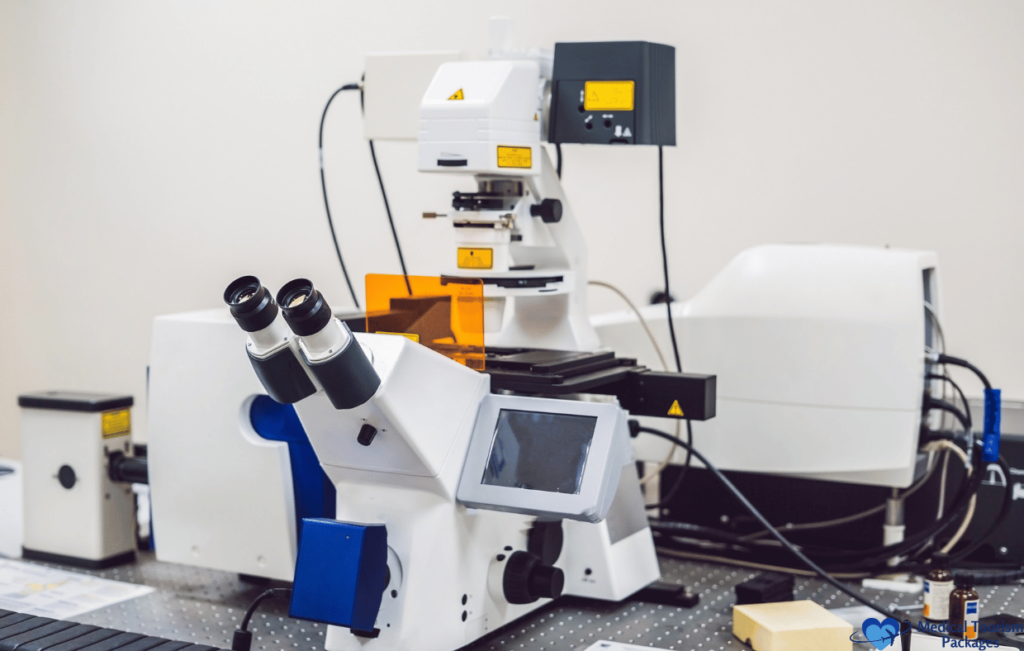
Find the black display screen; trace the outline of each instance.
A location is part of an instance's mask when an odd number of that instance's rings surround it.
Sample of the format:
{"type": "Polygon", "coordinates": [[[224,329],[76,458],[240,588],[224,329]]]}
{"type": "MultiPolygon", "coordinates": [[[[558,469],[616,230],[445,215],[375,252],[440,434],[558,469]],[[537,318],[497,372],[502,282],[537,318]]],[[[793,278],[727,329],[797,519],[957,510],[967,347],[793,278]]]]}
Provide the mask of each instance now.
{"type": "Polygon", "coordinates": [[[569,494],[579,494],[587,457],[597,424],[597,417],[501,409],[498,416],[493,440],[481,484],[569,494]]]}

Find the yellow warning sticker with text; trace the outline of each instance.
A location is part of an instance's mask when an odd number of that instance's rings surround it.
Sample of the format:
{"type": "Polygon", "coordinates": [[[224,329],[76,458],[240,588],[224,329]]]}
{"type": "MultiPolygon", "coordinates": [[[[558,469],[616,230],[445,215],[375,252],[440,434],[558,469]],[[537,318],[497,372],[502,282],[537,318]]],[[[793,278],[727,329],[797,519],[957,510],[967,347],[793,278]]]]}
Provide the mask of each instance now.
{"type": "Polygon", "coordinates": [[[519,168],[528,169],[532,167],[532,149],[528,147],[497,146],[497,166],[500,168],[519,168]]]}
{"type": "Polygon", "coordinates": [[[585,81],[584,107],[585,111],[634,111],[634,81],[585,81]]]}
{"type": "Polygon", "coordinates": [[[684,417],[684,413],[680,405],[678,400],[674,400],[671,406],[668,411],[668,416],[684,417]]]}
{"type": "Polygon", "coordinates": [[[411,340],[417,343],[421,342],[419,334],[415,333],[388,332],[386,331],[376,331],[375,334],[392,335],[401,336],[411,340]]]}
{"type": "Polygon", "coordinates": [[[489,248],[469,248],[459,247],[457,253],[457,260],[458,268],[463,269],[489,269],[493,268],[493,249],[489,248]]]}
{"type": "Polygon", "coordinates": [[[448,101],[459,100],[464,100],[465,98],[464,93],[462,88],[460,88],[448,98],[448,101]]]}
{"type": "Polygon", "coordinates": [[[131,428],[130,410],[122,410],[103,412],[101,415],[101,425],[102,437],[106,439],[130,434],[131,428]]]}

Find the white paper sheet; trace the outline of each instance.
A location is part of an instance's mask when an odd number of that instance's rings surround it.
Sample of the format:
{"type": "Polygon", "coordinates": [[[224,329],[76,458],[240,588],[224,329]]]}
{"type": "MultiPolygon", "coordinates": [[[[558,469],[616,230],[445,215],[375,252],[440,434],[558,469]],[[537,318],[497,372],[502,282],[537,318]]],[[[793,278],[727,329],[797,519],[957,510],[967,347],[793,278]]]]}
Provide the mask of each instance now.
{"type": "Polygon", "coordinates": [[[0,559],[0,608],[40,616],[65,619],[153,592],[151,587],[104,579],[20,561],[0,559]]]}

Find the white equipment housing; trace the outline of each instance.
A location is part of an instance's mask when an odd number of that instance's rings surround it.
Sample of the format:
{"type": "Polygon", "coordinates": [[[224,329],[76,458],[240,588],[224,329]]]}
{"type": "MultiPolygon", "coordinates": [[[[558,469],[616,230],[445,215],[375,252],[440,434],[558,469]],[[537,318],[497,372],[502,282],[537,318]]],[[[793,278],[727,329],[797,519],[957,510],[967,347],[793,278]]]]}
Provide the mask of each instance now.
{"type": "MultiPolygon", "coordinates": [[[[391,580],[377,618],[378,639],[357,638],[344,628],[329,627],[326,649],[397,649],[445,651],[460,647],[548,602],[511,605],[502,598],[499,554],[525,549],[532,516],[465,508],[454,499],[479,404],[489,390],[489,378],[400,336],[354,334],[382,381],[375,397],[351,410],[335,410],[322,391],[294,405],[325,472],[337,486],[337,520],[387,524],[391,580]],[[366,421],[380,430],[372,446],[358,445],[355,434],[366,421]]],[[[150,375],[150,476],[158,559],[291,581],[297,552],[293,487],[287,445],[258,437],[250,423],[249,406],[263,390],[245,355],[246,335],[223,309],[160,317],[155,322],[150,375]],[[182,481],[181,468],[189,468],[188,481],[182,481]]],[[[632,462],[623,466],[618,491],[607,518],[598,523],[564,521],[565,546],[556,564],[565,574],[564,594],[616,601],[659,579],[660,573],[632,462]]]]}
{"type": "Polygon", "coordinates": [[[531,175],[539,174],[539,167],[532,162],[539,160],[543,90],[539,62],[521,60],[517,61],[470,61],[445,63],[440,66],[423,97],[420,107],[419,171],[467,172],[471,173],[531,175]]]}
{"type": "MultiPolygon", "coordinates": [[[[448,213],[454,227],[456,265],[447,275],[484,278],[485,340],[486,346],[521,346],[568,350],[595,350],[599,342],[588,320],[586,305],[587,247],[546,151],[540,146],[547,84],[543,59],[448,62],[440,66],[420,105],[419,170],[427,172],[469,173],[475,175],[481,194],[497,205],[463,207],[448,213]],[[557,202],[557,217],[542,217],[538,208],[546,208],[557,202]]],[[[431,217],[447,213],[424,213],[431,217]]]]}
{"type": "MultiPolygon", "coordinates": [[[[743,251],[691,300],[672,306],[685,371],[717,374],[717,414],[714,420],[692,423],[696,447],[721,469],[786,475],[863,484],[906,487],[915,479],[923,391],[926,387],[926,349],[934,346],[927,310],[940,314],[937,256],[933,252],[836,245],[764,245],[743,251]]],[[[616,313],[593,318],[603,345],[652,365],[657,364],[633,314],[616,313]]],[[[642,308],[664,351],[670,350],[664,304],[642,308]]],[[[666,451],[660,446],[638,452],[646,460],[661,460],[666,451]]]]}
{"type": "MultiPolygon", "coordinates": [[[[355,334],[356,340],[368,353],[382,384],[373,398],[359,408],[336,410],[322,391],[294,405],[322,465],[338,489],[337,520],[388,525],[388,555],[391,580],[376,623],[380,636],[367,641],[340,627],[329,627],[326,645],[328,651],[367,649],[445,651],[464,645],[546,603],[510,604],[504,597],[500,579],[504,554],[526,549],[526,536],[534,518],[517,514],[465,508],[455,498],[480,403],[489,393],[489,378],[399,336],[355,334]],[[380,432],[369,447],[356,442],[356,433],[368,422],[380,432]]],[[[565,545],[556,565],[565,572],[565,593],[610,600],[623,599],[660,576],[650,531],[646,524],[621,539],[614,536],[616,521],[644,515],[642,502],[623,499],[619,510],[598,524],[565,521],[565,545]]],[[[632,462],[623,466],[620,496],[631,488],[639,499],[639,488],[632,462]]]]}
{"type": "Polygon", "coordinates": [[[438,67],[444,63],[465,59],[465,54],[457,51],[441,51],[437,52],[401,53],[370,53],[366,56],[364,72],[363,91],[364,106],[363,117],[364,137],[368,140],[417,140],[419,128],[419,104],[438,67]]]}
{"type": "Polygon", "coordinates": [[[154,529],[159,537],[156,552],[158,560],[286,581],[292,581],[297,548],[295,501],[288,446],[283,442],[265,440],[256,433],[249,417],[252,400],[265,392],[244,354],[245,336],[224,308],[158,317],[155,321],[150,359],[148,415],[149,467],[154,529]]]}
{"type": "Polygon", "coordinates": [[[21,427],[24,510],[24,557],[63,562],[91,567],[104,567],[128,561],[135,557],[135,510],[131,485],[112,482],[108,474],[108,458],[113,453],[131,454],[130,411],[125,407],[106,413],[53,408],[23,407],[21,411],[21,427]],[[114,416],[120,424],[113,430],[103,425],[105,416],[114,416]]]}

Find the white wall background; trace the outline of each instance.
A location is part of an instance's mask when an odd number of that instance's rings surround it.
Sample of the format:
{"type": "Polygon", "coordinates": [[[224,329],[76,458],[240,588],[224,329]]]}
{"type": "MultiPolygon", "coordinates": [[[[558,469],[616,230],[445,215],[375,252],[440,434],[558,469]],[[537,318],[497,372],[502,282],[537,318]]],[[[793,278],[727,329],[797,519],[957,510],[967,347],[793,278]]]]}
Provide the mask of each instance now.
{"type": "MultiPolygon", "coordinates": [[[[299,274],[313,278],[337,307],[347,302],[321,206],[316,141],[322,104],[337,86],[360,77],[365,52],[455,49],[486,52],[489,15],[513,16],[516,46],[551,47],[556,40],[653,40],[677,47],[678,147],[665,152],[667,214],[675,295],[689,297],[739,250],[766,241],[828,241],[936,249],[941,256],[948,348],[979,363],[1010,398],[1024,399],[1024,255],[1024,4],[1020,0],[823,2],[819,0],[422,2],[100,1],[96,2],[3,0],[0,17],[0,456],[18,456],[16,394],[48,387],[134,393],[136,430],[144,438],[145,376],[152,318],[157,314],[217,306],[225,283],[243,273],[258,273],[272,288],[299,274]]],[[[656,152],[652,149],[566,146],[564,183],[590,242],[592,277],[616,282],[640,302],[658,287],[656,152]]],[[[397,264],[362,131],[356,94],[338,97],[324,133],[328,182],[347,262],[357,278],[371,271],[396,272],[397,264]]],[[[466,180],[416,175],[413,143],[380,143],[378,151],[411,273],[437,273],[445,250],[444,224],[424,223],[420,212],[447,207],[450,191],[472,187],[466,180]]],[[[592,289],[592,312],[619,308],[614,298],[592,289]]]]}

